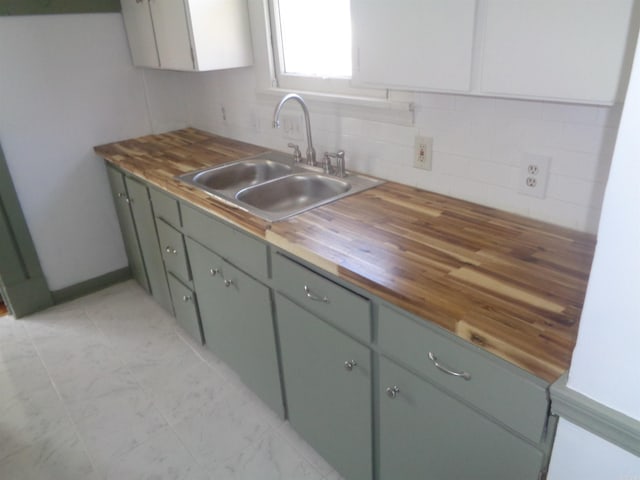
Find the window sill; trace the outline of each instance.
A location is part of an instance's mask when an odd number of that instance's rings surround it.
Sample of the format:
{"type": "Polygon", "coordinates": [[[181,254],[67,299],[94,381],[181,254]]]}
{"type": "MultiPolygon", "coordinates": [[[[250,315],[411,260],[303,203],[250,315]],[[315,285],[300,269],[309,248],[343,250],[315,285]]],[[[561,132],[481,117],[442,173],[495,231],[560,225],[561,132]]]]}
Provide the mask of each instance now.
{"type": "Polygon", "coordinates": [[[412,100],[412,95],[407,93],[403,98],[397,98],[400,92],[392,92],[396,99],[387,99],[326,93],[270,87],[271,88],[259,88],[256,92],[257,99],[272,103],[292,91],[302,96],[307,104],[321,113],[330,113],[380,121],[385,121],[401,125],[410,126],[414,124],[414,104],[412,100]]]}

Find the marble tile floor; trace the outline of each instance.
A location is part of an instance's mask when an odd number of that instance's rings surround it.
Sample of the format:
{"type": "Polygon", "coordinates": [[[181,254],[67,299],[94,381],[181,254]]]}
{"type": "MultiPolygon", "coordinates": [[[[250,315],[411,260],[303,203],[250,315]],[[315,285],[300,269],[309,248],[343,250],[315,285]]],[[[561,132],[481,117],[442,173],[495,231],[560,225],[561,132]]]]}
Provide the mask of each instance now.
{"type": "Polygon", "coordinates": [[[127,281],[83,298],[19,320],[6,316],[0,318],[0,480],[135,480],[139,479],[204,480],[339,480],[340,476],[289,427],[248,391],[232,371],[205,348],[191,341],[168,315],[134,281],[127,281]]]}

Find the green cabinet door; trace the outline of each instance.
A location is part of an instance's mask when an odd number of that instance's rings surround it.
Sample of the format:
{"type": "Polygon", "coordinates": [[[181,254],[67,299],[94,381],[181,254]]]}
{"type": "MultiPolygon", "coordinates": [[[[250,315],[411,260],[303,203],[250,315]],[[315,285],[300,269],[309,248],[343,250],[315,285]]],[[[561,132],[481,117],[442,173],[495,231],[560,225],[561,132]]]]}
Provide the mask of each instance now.
{"type": "Polygon", "coordinates": [[[134,221],[129,204],[130,202],[127,191],[123,174],[119,171],[107,164],[107,171],[116,209],[117,214],[123,238],[125,248],[133,278],[148,292],[150,292],[150,288],[140,247],[134,221]]]}
{"type": "MultiPolygon", "coordinates": [[[[371,369],[370,350],[353,340],[279,294],[276,294],[276,307],[282,359],[283,376],[289,419],[293,428],[343,476],[350,480],[372,480],[372,436],[371,369]]],[[[393,479],[404,479],[401,475],[393,479]]]]}
{"type": "Polygon", "coordinates": [[[195,296],[190,288],[181,283],[176,277],[169,273],[168,276],[169,285],[175,311],[175,315],[176,319],[183,329],[195,340],[203,344],[203,339],[201,325],[199,320],[197,303],[195,296]]]}
{"type": "Polygon", "coordinates": [[[543,453],[530,444],[510,433],[475,411],[444,393],[437,388],[381,356],[380,361],[380,400],[379,404],[380,444],[380,480],[537,480],[543,463],[543,453]]]}
{"type": "Polygon", "coordinates": [[[152,296],[167,311],[173,314],[173,309],[159,242],[152,208],[148,190],[145,185],[129,177],[125,177],[125,182],[128,194],[129,202],[135,225],[152,296]]]}
{"type": "Polygon", "coordinates": [[[250,389],[281,417],[285,417],[278,363],[270,292],[268,288],[222,259],[217,255],[193,240],[187,238],[186,243],[198,302],[206,346],[233,369],[250,389]]]}

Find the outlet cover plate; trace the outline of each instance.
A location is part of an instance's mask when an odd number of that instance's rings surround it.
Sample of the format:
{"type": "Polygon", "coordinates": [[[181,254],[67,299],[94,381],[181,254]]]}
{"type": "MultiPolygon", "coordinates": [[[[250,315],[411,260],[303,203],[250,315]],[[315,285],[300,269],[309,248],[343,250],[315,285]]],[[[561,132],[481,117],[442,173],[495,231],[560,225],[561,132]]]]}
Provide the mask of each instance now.
{"type": "Polygon", "coordinates": [[[526,153],[522,156],[518,178],[518,192],[522,194],[539,198],[545,198],[550,169],[551,157],[537,154],[526,153]]]}

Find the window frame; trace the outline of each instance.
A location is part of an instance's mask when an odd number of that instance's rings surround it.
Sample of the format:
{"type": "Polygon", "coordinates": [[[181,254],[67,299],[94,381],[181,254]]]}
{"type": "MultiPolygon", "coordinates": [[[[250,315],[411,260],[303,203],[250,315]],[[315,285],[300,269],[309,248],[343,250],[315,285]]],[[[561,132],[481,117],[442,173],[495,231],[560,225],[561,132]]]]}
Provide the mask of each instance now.
{"type": "Polygon", "coordinates": [[[278,0],[265,0],[268,18],[267,28],[268,32],[268,38],[271,44],[269,49],[272,77],[271,85],[275,87],[286,90],[303,91],[315,93],[322,95],[354,97],[364,99],[370,99],[376,101],[389,101],[389,90],[384,88],[365,88],[352,85],[352,78],[329,78],[289,73],[284,72],[282,37],[280,30],[280,21],[278,0]]]}

